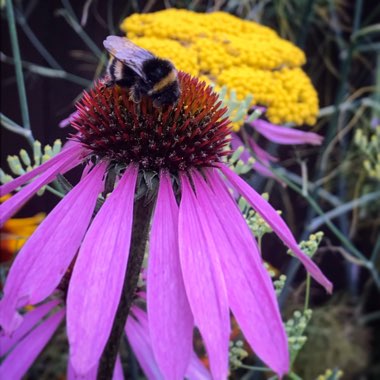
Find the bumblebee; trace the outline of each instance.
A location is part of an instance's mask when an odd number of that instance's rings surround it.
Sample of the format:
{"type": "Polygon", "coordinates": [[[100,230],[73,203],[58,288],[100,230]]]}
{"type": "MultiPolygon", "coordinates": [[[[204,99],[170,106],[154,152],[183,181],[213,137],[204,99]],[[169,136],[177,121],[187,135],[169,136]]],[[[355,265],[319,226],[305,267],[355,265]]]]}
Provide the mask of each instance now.
{"type": "Polygon", "coordinates": [[[169,61],[157,57],[150,52],[136,45],[126,38],[115,36],[108,36],[103,43],[105,47],[111,56],[107,69],[110,79],[108,85],[118,85],[129,89],[130,97],[135,103],[139,103],[142,96],[149,96],[153,101],[153,105],[158,108],[175,104],[178,100],[180,93],[177,71],[173,64],[169,61]]]}

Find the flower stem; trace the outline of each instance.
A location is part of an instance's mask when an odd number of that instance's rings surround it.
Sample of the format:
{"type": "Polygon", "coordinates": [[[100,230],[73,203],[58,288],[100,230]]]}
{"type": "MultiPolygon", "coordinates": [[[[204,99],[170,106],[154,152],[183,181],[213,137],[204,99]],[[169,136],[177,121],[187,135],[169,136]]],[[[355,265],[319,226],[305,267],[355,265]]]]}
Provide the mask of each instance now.
{"type": "Polygon", "coordinates": [[[307,273],[306,284],[305,300],[304,307],[304,313],[309,308],[310,296],[310,290],[311,282],[311,278],[309,273],[307,273]]]}
{"type": "Polygon", "coordinates": [[[11,0],[6,0],[6,9],[10,36],[13,55],[15,61],[15,65],[16,77],[19,95],[21,110],[21,114],[23,123],[23,127],[28,130],[31,130],[30,123],[29,114],[26,94],[25,85],[21,63],[21,59],[19,46],[16,27],[14,14],[13,5],[11,0]]]}
{"type": "Polygon", "coordinates": [[[143,261],[146,244],[148,240],[151,216],[153,211],[154,203],[151,199],[148,194],[139,199],[135,199],[134,208],[133,227],[132,232],[130,252],[120,302],[116,314],[113,326],[108,340],[100,360],[97,376],[97,380],[107,380],[112,379],[115,363],[127,318],[134,298],[143,261]]]}

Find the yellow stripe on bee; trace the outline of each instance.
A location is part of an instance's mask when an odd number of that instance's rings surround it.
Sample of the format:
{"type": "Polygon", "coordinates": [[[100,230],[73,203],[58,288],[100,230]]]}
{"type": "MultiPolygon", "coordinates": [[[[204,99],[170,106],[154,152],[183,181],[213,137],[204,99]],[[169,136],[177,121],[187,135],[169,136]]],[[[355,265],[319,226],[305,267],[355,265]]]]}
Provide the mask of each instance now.
{"type": "Polygon", "coordinates": [[[172,70],[169,74],[153,86],[153,87],[151,91],[149,91],[149,95],[153,94],[159,91],[164,88],[169,84],[170,84],[176,80],[177,78],[177,74],[176,70],[172,70]]]}

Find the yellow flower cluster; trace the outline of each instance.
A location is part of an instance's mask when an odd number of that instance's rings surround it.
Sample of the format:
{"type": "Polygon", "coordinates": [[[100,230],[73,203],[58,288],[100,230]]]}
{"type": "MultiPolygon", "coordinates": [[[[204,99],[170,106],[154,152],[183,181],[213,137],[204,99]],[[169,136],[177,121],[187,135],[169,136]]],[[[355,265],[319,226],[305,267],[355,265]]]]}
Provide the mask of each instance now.
{"type": "MultiPolygon", "coordinates": [[[[18,252],[45,217],[45,213],[39,213],[32,217],[27,218],[11,219],[4,223],[0,231],[0,263],[12,260],[14,257],[13,255],[18,252]]],[[[0,198],[0,203],[4,202],[11,197],[7,195],[0,198]]]]}
{"type": "Polygon", "coordinates": [[[314,124],[318,110],[318,100],[316,92],[307,76],[300,67],[305,63],[304,53],[291,43],[282,39],[271,29],[253,22],[240,19],[227,13],[219,12],[202,14],[180,9],[168,9],[160,12],[145,14],[134,14],[123,21],[121,28],[133,42],[161,57],[171,60],[177,68],[215,84],[217,88],[224,85],[236,91],[238,99],[242,100],[250,94],[254,95],[252,105],[259,104],[269,107],[267,115],[271,122],[278,124],[288,122],[298,124],[314,124]]]}

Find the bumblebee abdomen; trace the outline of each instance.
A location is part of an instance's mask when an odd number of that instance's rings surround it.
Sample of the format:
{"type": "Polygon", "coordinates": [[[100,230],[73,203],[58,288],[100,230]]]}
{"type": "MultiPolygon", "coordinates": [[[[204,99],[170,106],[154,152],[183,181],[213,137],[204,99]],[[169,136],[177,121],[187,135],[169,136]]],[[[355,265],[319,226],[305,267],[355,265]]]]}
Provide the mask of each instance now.
{"type": "MultiPolygon", "coordinates": [[[[173,65],[170,61],[158,58],[147,59],[143,64],[143,71],[147,80],[151,84],[152,90],[154,86],[156,86],[162,81],[169,76],[172,77],[174,72],[176,80],[176,71],[173,65]]],[[[164,88],[164,85],[161,85],[160,88],[164,88]]],[[[171,82],[166,82],[169,83],[171,82]]]]}
{"type": "Polygon", "coordinates": [[[136,73],[130,68],[115,58],[113,58],[109,65],[108,70],[110,76],[114,83],[122,87],[131,87],[136,83],[137,77],[136,73]]]}
{"type": "Polygon", "coordinates": [[[151,94],[150,95],[153,101],[155,106],[160,107],[168,105],[172,105],[176,103],[178,101],[180,94],[180,89],[178,79],[167,84],[161,89],[155,92],[151,92],[151,94]]]}

